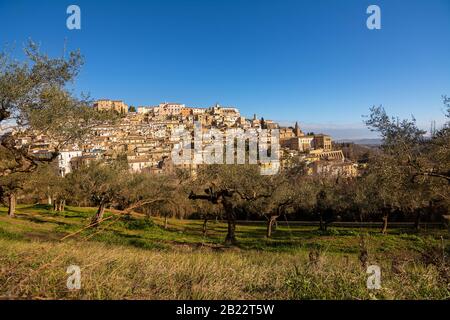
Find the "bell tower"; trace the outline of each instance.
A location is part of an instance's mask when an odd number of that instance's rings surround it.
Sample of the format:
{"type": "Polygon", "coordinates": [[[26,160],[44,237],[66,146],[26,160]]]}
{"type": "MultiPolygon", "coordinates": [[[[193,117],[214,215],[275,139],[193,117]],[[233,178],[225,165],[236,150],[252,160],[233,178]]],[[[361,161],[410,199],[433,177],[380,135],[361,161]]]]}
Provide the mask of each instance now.
{"type": "Polygon", "coordinates": [[[299,127],[298,122],[295,123],[294,133],[296,137],[298,137],[303,136],[303,132],[301,131],[299,127]]]}

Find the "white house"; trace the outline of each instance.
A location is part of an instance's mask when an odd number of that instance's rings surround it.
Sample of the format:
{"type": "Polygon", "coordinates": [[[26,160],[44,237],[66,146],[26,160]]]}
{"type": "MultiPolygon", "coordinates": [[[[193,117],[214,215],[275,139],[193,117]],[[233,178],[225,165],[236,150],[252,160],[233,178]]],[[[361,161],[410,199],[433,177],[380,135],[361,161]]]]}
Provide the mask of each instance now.
{"type": "Polygon", "coordinates": [[[60,151],[58,158],[58,162],[59,170],[60,175],[64,177],[64,176],[72,171],[71,165],[70,162],[72,158],[77,157],[81,157],[82,155],[82,151],[77,150],[73,150],[71,151],[60,151]]]}

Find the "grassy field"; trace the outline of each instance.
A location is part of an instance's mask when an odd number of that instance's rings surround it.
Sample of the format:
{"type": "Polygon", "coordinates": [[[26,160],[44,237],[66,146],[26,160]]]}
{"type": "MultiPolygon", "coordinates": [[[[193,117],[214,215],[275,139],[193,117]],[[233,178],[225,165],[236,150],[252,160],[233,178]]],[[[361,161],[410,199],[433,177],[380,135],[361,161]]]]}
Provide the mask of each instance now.
{"type": "Polygon", "coordinates": [[[89,222],[96,209],[67,207],[63,213],[54,213],[45,205],[18,207],[16,219],[7,217],[5,208],[0,208],[0,298],[51,299],[450,299],[450,278],[449,265],[450,241],[447,229],[416,232],[411,230],[391,229],[387,235],[380,235],[378,229],[331,228],[327,233],[318,231],[316,227],[292,226],[279,226],[271,239],[265,239],[265,224],[238,225],[237,234],[239,245],[234,247],[222,246],[227,224],[209,222],[207,236],[202,235],[202,221],[169,219],[169,229],[163,229],[163,219],[107,214],[100,228],[84,230],[61,241],[61,239],[83,229],[89,222]],[[382,271],[381,290],[367,290],[367,273],[359,260],[362,235],[368,254],[368,263],[380,265],[382,271]],[[71,291],[66,288],[67,269],[70,265],[79,265],[82,273],[81,290],[71,291]]]}

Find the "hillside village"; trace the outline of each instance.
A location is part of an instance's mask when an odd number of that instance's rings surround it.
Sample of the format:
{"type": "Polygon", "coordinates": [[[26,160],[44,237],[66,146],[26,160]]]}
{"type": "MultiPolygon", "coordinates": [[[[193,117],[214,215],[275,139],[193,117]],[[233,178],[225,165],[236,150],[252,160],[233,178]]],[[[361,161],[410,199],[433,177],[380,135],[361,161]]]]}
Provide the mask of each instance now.
{"type": "MultiPolygon", "coordinates": [[[[200,123],[204,132],[212,128],[222,131],[232,128],[239,128],[244,130],[279,129],[279,165],[282,169],[291,165],[294,158],[307,164],[307,172],[312,175],[322,174],[329,175],[357,176],[357,165],[345,158],[342,151],[333,149],[332,137],[325,134],[304,133],[296,122],[295,127],[280,127],[278,123],[262,118],[257,118],[256,114],[250,119],[243,116],[237,108],[221,106],[217,104],[208,108],[189,107],[183,104],[163,102],[156,106],[149,106],[129,107],[124,101],[104,99],[94,102],[93,107],[97,112],[108,111],[114,111],[120,114],[119,122],[112,124],[107,124],[95,127],[87,139],[81,143],[69,146],[59,152],[58,163],[60,176],[64,176],[76,168],[96,160],[110,160],[121,156],[126,157],[130,172],[148,172],[152,174],[162,174],[173,171],[176,166],[171,158],[171,151],[179,141],[173,134],[173,130],[181,125],[192,131],[195,123],[200,123]]],[[[52,141],[43,135],[25,134],[21,133],[19,141],[19,145],[27,145],[35,156],[43,156],[52,151],[52,141]]],[[[195,173],[198,164],[179,165],[195,173]]],[[[204,138],[202,142],[203,147],[211,142],[204,138]]]]}

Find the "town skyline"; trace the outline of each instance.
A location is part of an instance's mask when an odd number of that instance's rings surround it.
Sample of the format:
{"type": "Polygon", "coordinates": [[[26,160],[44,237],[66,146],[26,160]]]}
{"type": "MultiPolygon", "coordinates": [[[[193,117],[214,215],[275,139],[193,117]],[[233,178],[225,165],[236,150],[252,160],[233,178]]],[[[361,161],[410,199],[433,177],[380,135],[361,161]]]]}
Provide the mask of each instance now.
{"type": "MultiPolygon", "coordinates": [[[[337,141],[347,141],[360,142],[372,144],[379,144],[381,141],[380,137],[377,133],[370,130],[364,122],[366,115],[361,115],[361,121],[357,122],[337,123],[331,122],[314,123],[302,121],[301,119],[295,119],[287,120],[285,119],[269,118],[273,121],[284,127],[294,127],[297,122],[306,132],[325,133],[331,135],[337,141]]],[[[431,126],[434,126],[439,129],[444,123],[441,119],[425,122],[417,121],[419,127],[426,131],[429,134],[431,126]]],[[[223,104],[216,102],[204,105],[189,105],[189,107],[206,109],[218,105],[223,106],[223,104]]],[[[251,110],[247,113],[242,112],[242,114],[248,118],[255,116],[269,119],[266,115],[255,112],[253,114],[251,110]]],[[[135,107],[137,111],[137,107],[149,107],[156,106],[161,103],[157,103],[151,104],[148,103],[140,105],[126,104],[130,107],[135,107]]],[[[176,101],[159,100],[160,102],[166,104],[180,104],[187,105],[187,104],[176,101]]],[[[94,100],[109,100],[124,101],[124,99],[99,98],[94,100]]],[[[231,105],[229,106],[242,110],[237,106],[231,105]]]]}
{"type": "Polygon", "coordinates": [[[55,4],[49,0],[36,3],[30,1],[0,2],[0,17],[9,28],[0,29],[0,42],[13,46],[19,57],[22,46],[29,38],[37,40],[51,55],[60,54],[64,46],[69,50],[80,49],[86,59],[74,91],[78,94],[85,92],[95,98],[122,99],[133,105],[171,101],[194,105],[211,105],[217,102],[224,105],[236,105],[245,115],[262,114],[276,121],[290,125],[298,121],[312,131],[331,131],[338,139],[373,138],[374,134],[365,128],[361,116],[367,114],[370,107],[382,105],[388,113],[403,118],[415,117],[422,128],[428,131],[431,121],[436,121],[438,128],[443,122],[442,95],[447,93],[450,83],[447,72],[450,68],[450,45],[441,39],[449,38],[450,23],[446,17],[450,7],[447,1],[436,1],[426,7],[419,1],[377,1],[381,11],[381,30],[369,30],[366,26],[368,1],[348,1],[341,3],[326,1],[287,1],[280,4],[266,1],[249,1],[245,3],[232,1],[209,4],[204,1],[185,3],[173,0],[131,4],[125,7],[115,2],[96,2],[78,1],[82,21],[80,30],[70,30],[65,27],[67,3],[55,4]]]}
{"type": "Polygon", "coordinates": [[[147,173],[155,175],[170,175],[177,169],[185,170],[194,178],[204,165],[212,164],[257,164],[262,175],[274,175],[295,165],[297,159],[305,163],[305,169],[308,175],[324,175],[354,177],[358,175],[358,163],[351,159],[347,159],[341,147],[346,146],[333,144],[333,139],[330,135],[319,132],[303,131],[297,121],[294,126],[285,127],[270,119],[254,115],[248,118],[242,115],[239,109],[231,106],[216,105],[206,108],[193,107],[177,103],[162,103],[150,106],[130,106],[121,100],[102,99],[96,101],[90,106],[85,106],[87,113],[91,109],[102,120],[90,128],[88,133],[83,141],[62,144],[50,135],[24,127],[16,126],[12,131],[20,148],[28,148],[35,157],[48,158],[56,151],[58,155],[58,170],[61,177],[98,161],[110,163],[114,161],[124,161],[127,165],[130,173],[147,173]],[[111,116],[117,120],[111,122],[106,120],[111,116]]]}

